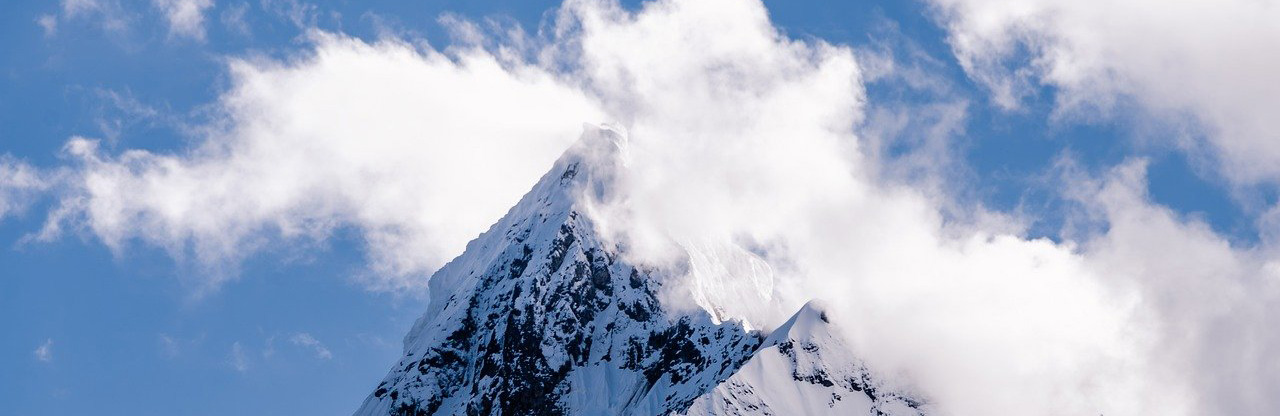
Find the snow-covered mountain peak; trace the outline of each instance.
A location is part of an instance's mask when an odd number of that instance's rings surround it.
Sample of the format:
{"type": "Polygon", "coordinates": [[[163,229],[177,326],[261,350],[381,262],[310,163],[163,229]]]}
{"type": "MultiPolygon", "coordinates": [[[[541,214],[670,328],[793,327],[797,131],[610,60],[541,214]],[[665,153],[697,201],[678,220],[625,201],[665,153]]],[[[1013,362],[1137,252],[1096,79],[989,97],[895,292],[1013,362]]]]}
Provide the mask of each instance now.
{"type": "Polygon", "coordinates": [[[867,415],[922,416],[926,405],[912,395],[891,384],[886,383],[858,359],[832,322],[822,302],[812,300],[771,333],[735,374],[692,403],[687,413],[693,415],[867,415]]]}
{"type": "Polygon", "coordinates": [[[722,314],[724,302],[737,302],[764,308],[772,284],[770,268],[762,259],[740,248],[692,247],[682,264],[662,266],[641,264],[629,256],[624,245],[601,237],[591,208],[602,201],[626,205],[618,181],[626,172],[627,134],[614,126],[589,126],[579,139],[508,213],[431,278],[429,308],[406,336],[403,356],[356,413],[362,415],[526,415],[531,414],[662,415],[687,412],[720,413],[713,403],[735,404],[734,414],[778,414],[777,403],[845,403],[822,394],[868,396],[866,403],[881,403],[868,394],[869,375],[826,326],[824,315],[816,306],[807,306],[767,338],[740,319],[722,314]],[[771,387],[792,386],[774,393],[724,396],[725,388],[767,384],[771,387]],[[725,289],[746,286],[746,296],[725,289]],[[701,307],[674,307],[690,303],[701,307]]]}
{"type": "MultiPolygon", "coordinates": [[[[624,166],[626,139],[625,131],[614,126],[584,124],[584,131],[579,140],[569,147],[528,193],[524,196],[496,223],[487,231],[468,243],[463,254],[448,263],[433,275],[429,282],[430,300],[426,317],[437,313],[467,274],[474,274],[476,268],[493,261],[502,254],[502,250],[512,243],[523,243],[531,238],[540,243],[553,241],[560,224],[584,211],[581,206],[588,197],[600,200],[606,197],[624,166]]],[[[410,337],[418,330],[416,325],[410,337]]]]}
{"type": "Polygon", "coordinates": [[[825,333],[830,322],[824,301],[814,299],[803,305],[792,317],[771,331],[763,345],[772,345],[792,339],[801,339],[808,340],[812,338],[815,333],[825,333]]]}

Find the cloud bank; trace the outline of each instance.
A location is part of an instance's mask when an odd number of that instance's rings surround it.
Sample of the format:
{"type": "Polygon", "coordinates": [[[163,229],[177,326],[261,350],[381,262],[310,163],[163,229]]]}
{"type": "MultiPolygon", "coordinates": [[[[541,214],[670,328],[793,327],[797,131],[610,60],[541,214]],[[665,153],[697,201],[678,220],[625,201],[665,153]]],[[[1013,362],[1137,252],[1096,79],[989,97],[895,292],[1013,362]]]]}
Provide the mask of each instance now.
{"type": "Polygon", "coordinates": [[[519,198],[580,131],[582,121],[601,118],[588,96],[536,69],[505,65],[496,57],[477,50],[462,50],[450,55],[391,40],[374,44],[336,35],[316,33],[314,51],[287,61],[234,60],[229,63],[234,86],[219,99],[220,120],[202,130],[198,146],[182,154],[159,154],[137,150],[108,155],[95,140],[76,138],[68,143],[65,151],[79,163],[74,192],[46,227],[45,238],[55,238],[66,226],[83,227],[117,252],[134,240],[163,248],[176,256],[210,268],[211,286],[235,274],[225,268],[276,240],[317,242],[344,228],[356,230],[368,249],[372,271],[367,275],[371,286],[386,290],[423,285],[422,277],[453,256],[519,198]]]}
{"type": "Polygon", "coordinates": [[[1196,139],[1179,141],[1181,134],[1164,134],[1173,137],[1175,145],[1191,148],[1192,156],[1212,159],[1227,177],[1240,182],[1277,181],[1280,174],[1280,120],[1272,113],[1280,104],[1280,23],[1280,8],[1274,2],[1245,0],[1196,0],[1171,3],[1155,1],[959,0],[931,0],[958,60],[971,77],[990,88],[997,103],[1013,109],[1041,86],[1053,87],[1062,112],[1102,117],[1131,103],[1168,121],[1188,118],[1197,121],[1186,127],[1196,139]]]}
{"type": "MultiPolygon", "coordinates": [[[[1280,345],[1265,329],[1275,324],[1277,268],[1265,248],[1236,248],[1204,225],[1149,202],[1142,161],[1131,161],[1098,178],[1065,170],[1062,177],[1090,230],[1075,242],[1023,238],[1016,223],[975,206],[959,217],[938,187],[884,180],[886,175],[919,158],[884,159],[858,133],[868,113],[862,68],[850,48],[788,37],[773,26],[762,4],[751,1],[656,1],[634,12],[607,1],[569,0],[546,29],[537,33],[447,19],[461,42],[442,50],[391,37],[371,43],[339,34],[312,32],[308,51],[285,59],[230,59],[231,86],[216,104],[219,117],[199,131],[195,147],[179,153],[103,150],[94,139],[74,138],[65,150],[78,163],[67,175],[66,194],[42,236],[82,229],[117,251],[142,242],[215,270],[200,284],[212,288],[234,274],[216,270],[281,243],[320,244],[337,233],[351,232],[363,241],[371,268],[364,281],[375,290],[421,289],[427,276],[505,212],[589,122],[614,122],[627,130],[629,174],[618,183],[623,200],[594,201],[602,231],[631,244],[643,261],[663,261],[673,245],[768,262],[761,297],[790,305],[818,295],[836,306],[840,321],[868,363],[919,387],[942,414],[1268,414],[1280,410],[1274,366],[1266,367],[1280,345]]],[[[720,279],[701,295],[724,303],[739,281],[720,279]]],[[[244,369],[243,352],[234,344],[229,362],[244,369]]]]}

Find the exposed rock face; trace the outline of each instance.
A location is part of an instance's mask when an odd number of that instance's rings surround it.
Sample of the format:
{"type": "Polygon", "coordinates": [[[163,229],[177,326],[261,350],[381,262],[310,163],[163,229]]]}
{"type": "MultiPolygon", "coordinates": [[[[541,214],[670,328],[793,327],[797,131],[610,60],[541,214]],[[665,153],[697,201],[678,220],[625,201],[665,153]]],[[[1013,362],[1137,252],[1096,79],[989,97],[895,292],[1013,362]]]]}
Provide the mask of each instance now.
{"type": "Polygon", "coordinates": [[[595,198],[609,191],[612,178],[622,167],[617,155],[622,138],[608,129],[590,130],[508,214],[432,277],[430,306],[405,339],[404,356],[358,410],[357,415],[520,415],[553,414],[615,415],[716,414],[918,414],[915,400],[880,390],[835,336],[829,333],[818,309],[807,307],[768,337],[737,319],[723,320],[704,309],[682,310],[664,307],[658,294],[671,272],[627,263],[622,250],[601,240],[580,201],[590,192],[595,198]]]}

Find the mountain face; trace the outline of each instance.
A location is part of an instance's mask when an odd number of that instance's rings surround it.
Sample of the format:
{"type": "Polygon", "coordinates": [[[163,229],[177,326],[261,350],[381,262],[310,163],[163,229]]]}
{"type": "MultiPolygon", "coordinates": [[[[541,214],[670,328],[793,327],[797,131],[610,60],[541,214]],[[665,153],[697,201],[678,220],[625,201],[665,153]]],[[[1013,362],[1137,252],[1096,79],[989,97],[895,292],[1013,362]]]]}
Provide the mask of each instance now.
{"type": "Polygon", "coordinates": [[[621,135],[607,128],[591,128],[510,212],[431,278],[429,308],[404,339],[404,355],[361,406],[356,415],[523,415],[546,414],[603,415],[695,415],[850,414],[920,415],[921,402],[880,385],[834,333],[826,313],[812,302],[769,334],[752,328],[745,320],[726,317],[703,296],[688,293],[690,307],[670,306],[672,278],[699,268],[694,259],[721,258],[690,252],[690,266],[664,269],[629,263],[623,249],[600,238],[583,200],[608,197],[611,183],[623,168],[619,153],[625,144],[621,135]]]}
{"type": "Polygon", "coordinates": [[[915,398],[893,390],[873,378],[871,372],[852,355],[842,339],[834,333],[828,315],[812,300],[783,325],[773,331],[753,354],[751,358],[730,377],[699,397],[685,412],[691,415],[923,415],[922,403],[915,398]]]}

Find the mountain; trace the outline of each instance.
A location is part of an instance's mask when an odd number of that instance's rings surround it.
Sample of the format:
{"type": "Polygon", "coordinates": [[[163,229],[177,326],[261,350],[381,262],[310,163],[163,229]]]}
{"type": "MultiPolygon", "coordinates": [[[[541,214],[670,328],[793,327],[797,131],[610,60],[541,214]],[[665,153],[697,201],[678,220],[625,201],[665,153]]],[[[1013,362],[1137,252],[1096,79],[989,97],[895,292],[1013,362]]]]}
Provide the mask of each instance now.
{"type": "Polygon", "coordinates": [[[430,305],[405,338],[403,356],[361,406],[356,415],[527,415],[540,414],[619,415],[921,414],[921,402],[885,387],[852,355],[823,310],[812,302],[769,334],[753,328],[746,318],[727,316],[713,284],[693,291],[675,283],[683,276],[705,274],[712,284],[734,277],[758,281],[760,276],[735,276],[761,272],[763,261],[741,250],[732,255],[716,250],[690,250],[681,265],[661,267],[630,263],[625,248],[603,239],[592,219],[591,202],[611,198],[615,179],[624,172],[625,135],[606,127],[591,128],[503,218],[467,246],[465,252],[439,270],[429,282],[430,305]]]}
{"type": "Polygon", "coordinates": [[[853,356],[843,340],[833,332],[830,320],[823,308],[811,301],[785,323],[773,331],[744,364],[729,378],[695,400],[686,412],[690,415],[923,415],[922,403],[917,399],[892,389],[875,379],[867,368],[853,356]]]}

